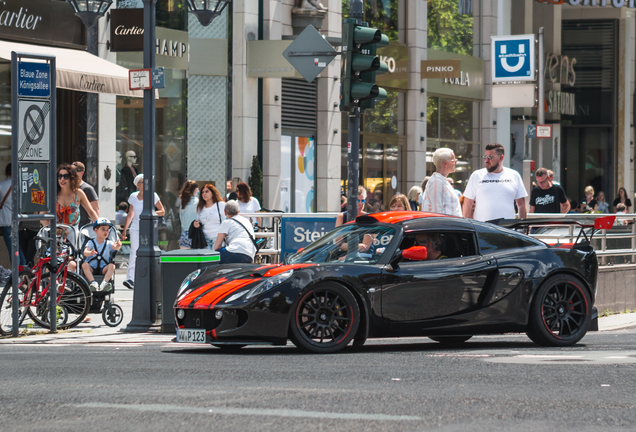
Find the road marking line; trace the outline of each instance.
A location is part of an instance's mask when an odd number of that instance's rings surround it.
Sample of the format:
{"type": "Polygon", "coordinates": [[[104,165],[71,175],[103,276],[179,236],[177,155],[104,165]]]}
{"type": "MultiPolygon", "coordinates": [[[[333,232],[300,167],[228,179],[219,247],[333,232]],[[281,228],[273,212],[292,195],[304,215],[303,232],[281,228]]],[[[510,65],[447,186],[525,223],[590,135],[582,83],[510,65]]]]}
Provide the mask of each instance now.
{"type": "Polygon", "coordinates": [[[96,409],[123,409],[145,412],[204,414],[237,415],[269,416],[303,418],[335,419],[356,420],[383,421],[405,421],[422,420],[421,417],[375,414],[339,413],[281,409],[245,408],[231,408],[223,407],[201,408],[157,404],[131,405],[115,404],[94,402],[75,405],[74,407],[96,409]]]}

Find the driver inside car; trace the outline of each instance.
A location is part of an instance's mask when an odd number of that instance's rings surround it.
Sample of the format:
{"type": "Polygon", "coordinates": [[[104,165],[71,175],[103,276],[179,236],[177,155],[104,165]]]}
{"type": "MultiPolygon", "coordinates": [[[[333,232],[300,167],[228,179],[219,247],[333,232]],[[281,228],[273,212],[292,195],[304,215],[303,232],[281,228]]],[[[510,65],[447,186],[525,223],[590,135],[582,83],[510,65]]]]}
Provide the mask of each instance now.
{"type": "Polygon", "coordinates": [[[416,235],[416,246],[423,246],[427,248],[427,256],[426,260],[436,260],[449,258],[442,253],[441,249],[443,241],[442,236],[436,233],[421,233],[416,235]]]}

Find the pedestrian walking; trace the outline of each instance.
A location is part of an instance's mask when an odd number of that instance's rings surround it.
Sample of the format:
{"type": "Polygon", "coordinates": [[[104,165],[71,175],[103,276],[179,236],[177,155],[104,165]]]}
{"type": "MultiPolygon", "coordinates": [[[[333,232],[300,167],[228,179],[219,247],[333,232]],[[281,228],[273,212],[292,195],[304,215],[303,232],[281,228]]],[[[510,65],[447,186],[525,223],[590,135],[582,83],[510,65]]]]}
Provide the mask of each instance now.
{"type": "MultiPolygon", "coordinates": [[[[13,259],[12,250],[11,223],[13,218],[12,187],[12,168],[11,163],[6,165],[5,170],[6,179],[0,183],[0,231],[3,237],[8,252],[8,256],[13,259]]],[[[26,265],[25,257],[21,249],[19,255],[19,265],[26,265]]]]}
{"type": "Polygon", "coordinates": [[[570,204],[562,188],[552,184],[547,168],[540,168],[535,171],[535,178],[538,186],[532,189],[530,197],[530,213],[567,213],[570,208],[570,204]]]}
{"type": "MultiPolygon", "coordinates": [[[[72,163],[76,170],[77,174],[79,178],[79,185],[80,189],[84,192],[93,209],[98,216],[99,214],[99,203],[98,196],[94,188],[89,184],[83,181],[83,176],[85,173],[85,165],[81,162],[77,161],[72,163]]],[[[79,226],[82,227],[87,224],[91,223],[91,219],[86,211],[83,207],[80,207],[80,217],[79,226]]]]}
{"type": "MultiPolygon", "coordinates": [[[[121,237],[124,240],[130,237],[130,252],[126,279],[123,283],[128,289],[134,289],[135,281],[136,255],[139,245],[139,221],[140,215],[143,210],[143,186],[144,174],[139,174],[133,180],[133,184],[137,187],[138,191],[131,194],[128,200],[129,206],[128,212],[121,237]],[[129,237],[126,233],[129,228],[129,237]]],[[[164,215],[165,211],[158,195],[154,193],[154,204],[157,216],[160,217],[164,215]]]]}
{"type": "Polygon", "coordinates": [[[512,220],[515,216],[514,204],[516,203],[520,218],[525,219],[527,215],[525,199],[527,195],[522,179],[518,172],[503,166],[503,162],[505,151],[502,145],[497,143],[491,143],[486,146],[483,158],[486,167],[473,172],[470,177],[464,193],[465,199],[463,209],[464,218],[473,218],[480,221],[488,221],[503,218],[512,220]],[[473,201],[475,205],[473,211],[473,201]]]}
{"type": "Polygon", "coordinates": [[[220,254],[220,259],[221,263],[252,263],[257,250],[255,244],[254,231],[250,221],[246,218],[240,215],[240,207],[238,201],[230,200],[224,205],[224,212],[227,218],[221,223],[214,247],[220,254]],[[226,247],[221,247],[225,241],[226,247]]]}
{"type": "Polygon", "coordinates": [[[424,176],[426,177],[422,180],[420,188],[422,191],[419,196],[418,199],[418,203],[421,211],[422,207],[424,195],[424,192],[426,188],[426,186],[430,178],[430,176],[424,176]]]}
{"type": "Polygon", "coordinates": [[[216,250],[214,248],[221,224],[226,219],[224,210],[226,205],[217,189],[211,184],[206,184],[201,191],[196,210],[196,218],[193,223],[195,228],[203,227],[203,232],[208,245],[207,249],[216,250]]]}
{"type": "Polygon", "coordinates": [[[451,215],[461,217],[462,213],[458,197],[453,187],[447,180],[448,174],[454,172],[457,160],[453,151],[448,148],[438,148],[433,155],[433,162],[436,167],[436,171],[430,178],[423,193],[422,205],[421,210],[423,211],[451,215]]]}
{"type": "MultiPolygon", "coordinates": [[[[90,203],[86,195],[80,188],[80,177],[78,176],[74,167],[68,163],[64,163],[59,166],[57,170],[57,177],[58,181],[57,190],[57,202],[56,206],[57,222],[77,226],[79,225],[81,216],[80,211],[82,207],[88,214],[90,221],[94,221],[98,218],[98,214],[90,203]]],[[[42,225],[48,225],[49,221],[42,221],[42,225]]]]}
{"type": "Polygon", "coordinates": [[[191,240],[189,236],[189,230],[190,226],[197,218],[197,206],[199,202],[198,195],[199,191],[198,184],[194,181],[188,179],[183,186],[177,203],[179,207],[180,213],[181,229],[182,229],[179,241],[179,245],[180,249],[191,249],[191,240]]]}

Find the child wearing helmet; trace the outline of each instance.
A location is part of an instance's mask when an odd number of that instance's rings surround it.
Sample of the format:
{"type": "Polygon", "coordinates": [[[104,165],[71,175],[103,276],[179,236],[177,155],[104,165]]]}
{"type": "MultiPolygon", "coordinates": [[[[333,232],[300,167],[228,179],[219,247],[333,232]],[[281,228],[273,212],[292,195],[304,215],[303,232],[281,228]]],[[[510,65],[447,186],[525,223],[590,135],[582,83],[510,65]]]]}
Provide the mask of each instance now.
{"type": "Polygon", "coordinates": [[[90,239],[83,252],[85,259],[82,265],[82,269],[86,278],[89,282],[91,291],[110,291],[112,288],[111,280],[115,270],[115,265],[109,261],[113,251],[118,251],[121,247],[121,243],[119,239],[115,242],[108,240],[109,232],[112,225],[108,219],[101,217],[93,223],[93,229],[96,234],[96,239],[90,239]],[[104,275],[101,285],[94,279],[94,275],[104,275]]]}

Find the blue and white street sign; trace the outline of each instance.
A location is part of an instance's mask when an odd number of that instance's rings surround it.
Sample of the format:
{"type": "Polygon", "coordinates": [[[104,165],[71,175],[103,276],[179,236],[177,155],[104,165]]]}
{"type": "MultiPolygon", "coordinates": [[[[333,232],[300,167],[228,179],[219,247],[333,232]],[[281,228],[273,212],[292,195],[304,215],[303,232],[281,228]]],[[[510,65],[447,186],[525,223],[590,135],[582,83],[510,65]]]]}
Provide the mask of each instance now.
{"type": "Polygon", "coordinates": [[[17,89],[19,97],[30,97],[47,98],[51,96],[51,77],[50,64],[46,63],[24,62],[18,62],[18,87],[17,89]]]}
{"type": "Polygon", "coordinates": [[[515,81],[531,81],[535,80],[535,36],[531,34],[529,35],[499,36],[493,36],[491,45],[492,71],[492,82],[515,81]]]}
{"type": "Polygon", "coordinates": [[[527,126],[527,137],[530,138],[536,138],[536,125],[532,124],[527,126]]]}

